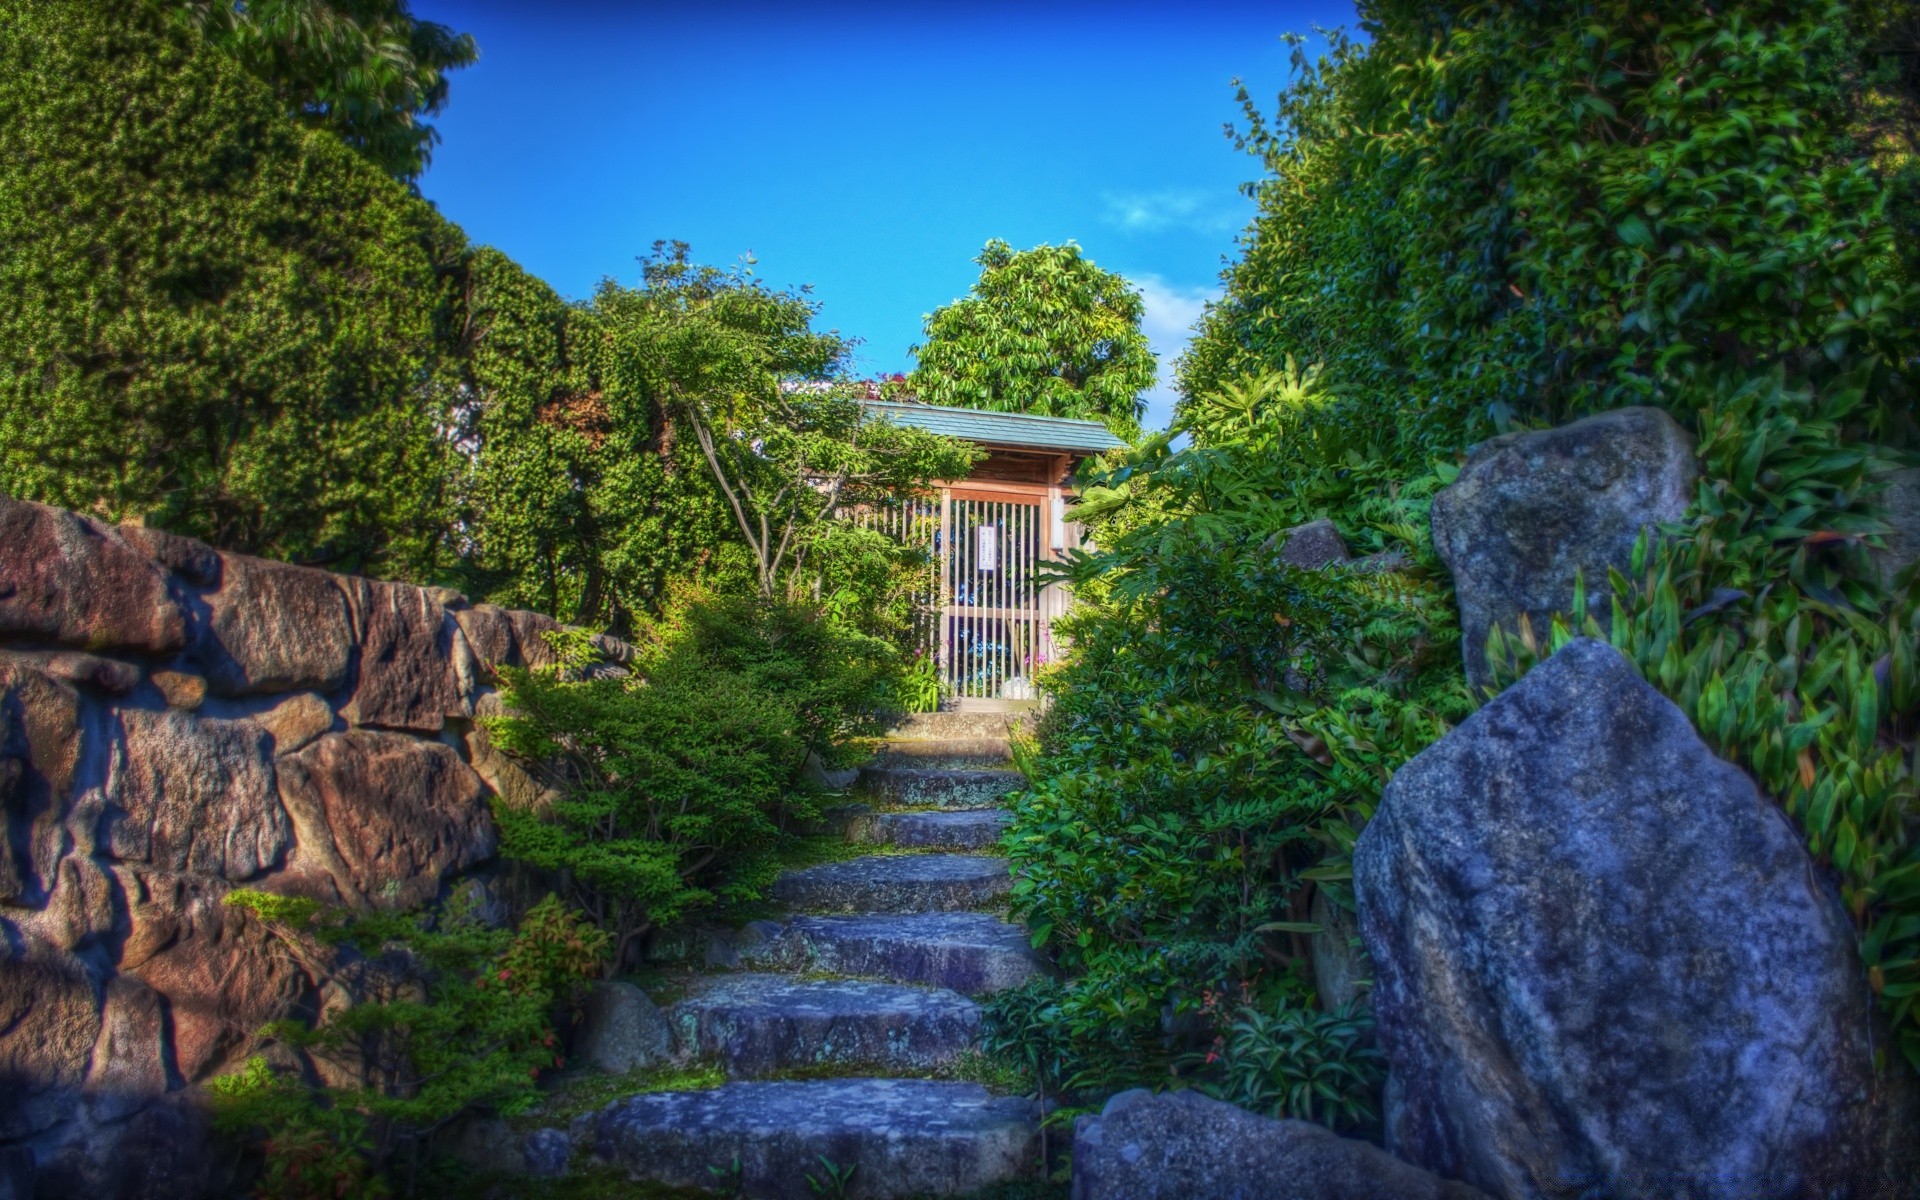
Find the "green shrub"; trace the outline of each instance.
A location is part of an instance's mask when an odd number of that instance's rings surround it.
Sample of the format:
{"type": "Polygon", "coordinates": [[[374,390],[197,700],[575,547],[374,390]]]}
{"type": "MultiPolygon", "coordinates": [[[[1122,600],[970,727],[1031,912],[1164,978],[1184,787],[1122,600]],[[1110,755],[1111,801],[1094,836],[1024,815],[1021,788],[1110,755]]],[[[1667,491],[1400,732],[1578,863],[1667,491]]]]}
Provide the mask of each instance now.
{"type": "Polygon", "coordinates": [[[1458,669],[1455,618],[1432,551],[1425,512],[1437,475],[1403,481],[1391,431],[1365,419],[1361,406],[1327,397],[1311,374],[1291,372],[1190,404],[1195,444],[1174,452],[1161,437],[1092,482],[1081,514],[1104,521],[1097,552],[1076,557],[1070,569],[1083,605],[1061,623],[1074,651],[1042,681],[1055,697],[1028,789],[1016,797],[1006,844],[1015,866],[1014,909],[1075,977],[1045,988],[1024,1019],[1063,1070],[1050,1086],[1089,1093],[1160,1079],[1193,1039],[1183,1019],[1208,993],[1250,987],[1255,1004],[1307,995],[1303,939],[1315,888],[1351,907],[1349,850],[1391,771],[1472,709],[1458,669]],[[1359,553],[1393,551],[1404,561],[1400,571],[1292,569],[1276,553],[1289,528],[1330,512],[1359,553]]]}
{"type": "Polygon", "coordinates": [[[259,1191],[270,1198],[377,1197],[395,1180],[411,1195],[433,1133],[457,1117],[477,1109],[512,1114],[535,1103],[540,1072],[563,1065],[551,1019],[556,1004],[568,1003],[583,980],[597,973],[607,940],[549,899],[534,909],[518,931],[492,928],[479,919],[471,904],[453,900],[433,913],[349,913],[305,901],[239,889],[226,902],[256,912],[298,958],[330,947],[355,1000],[313,1026],[282,1020],[263,1034],[326,1066],[326,1078],[349,1081],[320,1091],[271,1071],[262,1057],[210,1085],[218,1129],[256,1145],[264,1159],[259,1191]]]}
{"type": "Polygon", "coordinates": [[[1010,1024],[1089,1089],[1155,1080],[1190,1035],[1177,1010],[1244,978],[1262,1012],[1298,998],[1309,885],[1345,903],[1345,853],[1392,771],[1472,709],[1457,667],[1452,593],[1428,546],[1426,500],[1486,434],[1631,403],[1657,403],[1701,435],[1697,518],[1619,581],[1614,636],[1724,753],[1749,766],[1799,822],[1859,921],[1867,978],[1913,1054],[1916,981],[1911,576],[1888,593],[1865,555],[1880,525],[1874,471],[1914,461],[1915,306],[1911,204],[1893,185],[1910,176],[1911,84],[1885,31],[1911,18],[1866,5],[1741,2],[1670,15],[1622,0],[1521,6],[1376,0],[1361,7],[1369,36],[1302,67],[1269,123],[1250,106],[1244,141],[1270,171],[1253,191],[1261,209],[1181,370],[1187,451],[1152,444],[1094,481],[1081,512],[1106,550],[1078,563],[1073,656],[1050,677],[1057,709],[1007,843],[1024,871],[1015,904],[1076,977],[1005,1001],[1010,1024]],[[1348,568],[1306,581],[1260,557],[1276,530],[1324,515],[1364,551],[1397,548],[1409,569],[1375,576],[1348,568]]]}
{"type": "Polygon", "coordinates": [[[634,959],[655,930],[703,909],[758,899],[779,868],[781,852],[818,812],[817,797],[801,780],[810,753],[834,764],[861,752],[859,735],[876,731],[894,692],[895,657],[888,643],[841,629],[799,604],[744,598],[701,597],[680,605],[641,653],[635,678],[615,678],[586,669],[582,643],[557,667],[536,671],[505,670],[502,695],[509,714],[487,722],[496,743],[553,782],[560,795],[538,812],[496,801],[502,853],[551,874],[566,895],[613,937],[612,972],[634,959]]]}

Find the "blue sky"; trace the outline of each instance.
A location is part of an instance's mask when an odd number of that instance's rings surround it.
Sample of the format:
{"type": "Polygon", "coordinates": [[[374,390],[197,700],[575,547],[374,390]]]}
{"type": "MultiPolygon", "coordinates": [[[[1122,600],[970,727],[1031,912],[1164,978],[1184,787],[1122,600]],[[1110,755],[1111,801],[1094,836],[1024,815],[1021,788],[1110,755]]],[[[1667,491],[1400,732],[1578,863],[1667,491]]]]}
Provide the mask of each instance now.
{"type": "MultiPolygon", "coordinates": [[[[413,0],[414,13],[475,34],[481,63],[456,75],[423,192],[477,241],[496,245],[569,297],[585,297],[605,275],[630,283],[654,239],[686,239],[698,260],[728,265],[749,252],[774,286],[812,285],[824,325],[861,340],[855,370],[870,375],[910,369],[924,313],[963,294],[978,273],[972,259],[990,237],[1023,247],[1076,239],[1099,265],[1122,273],[1142,289],[1164,379],[1252,208],[1235,188],[1259,169],[1222,136],[1222,123],[1238,118],[1230,80],[1241,76],[1265,108],[1288,75],[1283,33],[1354,23],[1350,0],[1198,1],[1152,5],[787,3],[634,4],[413,0]]],[[[1165,424],[1172,396],[1163,385],[1150,398],[1150,425],[1165,424]]]]}

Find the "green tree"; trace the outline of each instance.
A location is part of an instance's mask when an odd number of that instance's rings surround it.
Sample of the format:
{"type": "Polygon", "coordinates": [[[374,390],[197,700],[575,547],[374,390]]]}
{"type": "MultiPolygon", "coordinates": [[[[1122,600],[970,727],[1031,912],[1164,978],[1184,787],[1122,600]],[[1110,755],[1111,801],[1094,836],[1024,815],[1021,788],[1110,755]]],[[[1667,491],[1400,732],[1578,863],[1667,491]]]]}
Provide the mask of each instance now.
{"type": "Polygon", "coordinates": [[[823,598],[852,587],[870,612],[884,611],[885,573],[872,570],[876,558],[902,560],[902,549],[876,534],[864,537],[842,519],[854,506],[964,470],[973,452],[960,443],[865,419],[860,405],[834,379],[849,346],[839,335],[812,328],[818,306],[802,292],[779,291],[750,274],[691,263],[686,244],[660,242],[645,261],[638,288],[606,280],[588,305],[570,306],[492,251],[477,255],[468,294],[470,342],[464,443],[473,447],[466,566],[474,590],[549,611],[573,621],[626,631],[663,612],[676,583],[699,582],[768,596],[821,583],[823,598]]]}
{"type": "Polygon", "coordinates": [[[477,62],[478,50],[471,36],[412,16],[406,0],[165,0],[188,22],[268,85],[287,113],[312,127],[330,131],[400,181],[411,183],[423,172],[439,136],[422,118],[442,111],[448,95],[448,72],[477,62]]]}
{"type": "Polygon", "coordinates": [[[163,525],[237,550],[417,578],[431,574],[445,554],[447,445],[437,432],[447,413],[438,381],[464,245],[460,232],[333,137],[288,121],[259,81],[146,4],[118,6],[75,0],[4,0],[0,15],[0,331],[0,487],[17,496],[163,525]]]}
{"type": "Polygon", "coordinates": [[[1099,268],[1072,242],[1017,252],[1002,240],[989,241],[977,259],[982,274],[967,296],[937,310],[925,320],[925,344],[914,348],[918,364],[908,379],[910,390],[929,403],[1003,411],[1102,420],[1121,438],[1137,437],[1145,392],[1156,381],[1156,361],[1140,328],[1143,300],[1122,276],[1099,268]]]}

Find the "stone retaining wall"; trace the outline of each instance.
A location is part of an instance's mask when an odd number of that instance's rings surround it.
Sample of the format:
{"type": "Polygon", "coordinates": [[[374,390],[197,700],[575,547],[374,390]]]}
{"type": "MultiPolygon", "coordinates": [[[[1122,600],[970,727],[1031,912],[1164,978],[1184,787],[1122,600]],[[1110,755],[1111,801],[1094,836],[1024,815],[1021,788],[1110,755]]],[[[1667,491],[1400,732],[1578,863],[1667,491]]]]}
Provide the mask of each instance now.
{"type": "MultiPolygon", "coordinates": [[[[362,907],[421,905],[469,876],[483,883],[497,844],[489,797],[529,798],[536,785],[490,749],[474,718],[496,710],[490,669],[550,662],[542,634],[560,626],[543,614],[472,604],[450,590],[374,581],[217,551],[193,540],[0,497],[0,1022],[0,1195],[196,1195],[208,1185],[202,1116],[183,1096],[246,1054],[260,1025],[316,1006],[325,972],[280,952],[254,917],[221,901],[236,885],[362,907]]],[[[624,643],[598,638],[603,654],[619,663],[632,657],[624,643]]]]}

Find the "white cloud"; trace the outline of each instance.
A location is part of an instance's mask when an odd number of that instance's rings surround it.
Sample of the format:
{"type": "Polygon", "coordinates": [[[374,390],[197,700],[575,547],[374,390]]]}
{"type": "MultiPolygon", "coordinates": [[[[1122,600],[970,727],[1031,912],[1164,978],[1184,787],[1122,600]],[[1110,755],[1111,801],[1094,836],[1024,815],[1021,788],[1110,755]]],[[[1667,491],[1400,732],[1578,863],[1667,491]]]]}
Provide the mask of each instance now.
{"type": "Polygon", "coordinates": [[[1174,284],[1156,275],[1148,274],[1128,277],[1141,293],[1144,305],[1142,328],[1158,358],[1159,376],[1157,383],[1146,395],[1147,409],[1143,424],[1149,430],[1165,428],[1171,421],[1177,397],[1174,387],[1174,363],[1192,337],[1192,327],[1201,317],[1208,302],[1220,298],[1218,286],[1196,287],[1174,284]]]}
{"type": "Polygon", "coordinates": [[[1221,234],[1240,228],[1246,218],[1239,205],[1215,192],[1187,190],[1164,190],[1153,192],[1103,195],[1105,210],[1103,219],[1109,224],[1128,233],[1159,233],[1175,228],[1202,234],[1221,234]]]}

